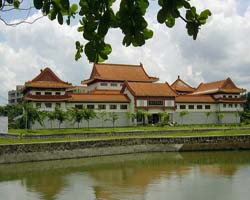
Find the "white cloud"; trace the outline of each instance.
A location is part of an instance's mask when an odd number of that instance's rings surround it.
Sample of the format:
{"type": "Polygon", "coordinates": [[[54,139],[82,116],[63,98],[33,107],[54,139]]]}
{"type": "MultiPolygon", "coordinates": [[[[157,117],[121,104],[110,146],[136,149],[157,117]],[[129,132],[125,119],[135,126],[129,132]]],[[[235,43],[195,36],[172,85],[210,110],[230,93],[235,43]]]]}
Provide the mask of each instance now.
{"type": "MultiPolygon", "coordinates": [[[[112,44],[113,51],[107,62],[114,63],[124,63],[137,64],[142,62],[150,75],[160,77],[162,82],[167,81],[171,83],[176,79],[177,75],[181,75],[182,78],[195,86],[200,82],[212,81],[230,77],[241,87],[250,89],[250,41],[249,37],[250,33],[250,4],[244,3],[245,9],[242,5],[242,0],[213,0],[212,4],[210,0],[192,0],[193,4],[196,5],[198,10],[209,8],[213,14],[206,25],[201,30],[196,41],[187,35],[185,25],[182,21],[178,21],[176,25],[173,29],[169,29],[162,25],[158,24],[156,19],[157,7],[157,2],[152,2],[147,17],[149,21],[149,25],[154,31],[154,38],[148,41],[145,46],[138,48],[130,47],[126,48],[121,45],[123,36],[120,31],[115,30],[111,30],[106,40],[112,44]]],[[[0,89],[1,96],[7,97],[7,91],[14,88],[16,84],[22,84],[26,81],[32,79],[39,71],[43,66],[50,66],[62,79],[80,85],[80,81],[88,77],[92,66],[84,56],[79,62],[74,61],[75,46],[74,45],[75,41],[81,39],[81,34],[76,31],[76,26],[69,27],[65,25],[61,26],[45,18],[32,25],[22,25],[15,28],[10,28],[0,24],[0,53],[1,57],[0,62],[0,78],[1,82],[0,89]]],[[[0,97],[0,104],[4,104],[4,100],[0,97]]]]}

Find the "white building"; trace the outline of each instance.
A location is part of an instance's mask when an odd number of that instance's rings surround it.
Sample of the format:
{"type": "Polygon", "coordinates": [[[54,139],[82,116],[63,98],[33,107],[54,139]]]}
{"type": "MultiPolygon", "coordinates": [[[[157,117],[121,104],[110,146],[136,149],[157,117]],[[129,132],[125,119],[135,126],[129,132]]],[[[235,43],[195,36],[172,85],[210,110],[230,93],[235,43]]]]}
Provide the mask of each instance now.
{"type": "MultiPolygon", "coordinates": [[[[171,86],[167,83],[156,83],[159,79],[148,75],[145,71],[142,64],[138,65],[98,64],[94,64],[90,77],[86,80],[82,81],[83,86],[73,86],[71,83],[65,82],[58,78],[52,70],[48,68],[41,70],[40,74],[32,80],[25,83],[24,94],[24,100],[32,102],[34,106],[41,110],[53,111],[55,107],[59,107],[64,110],[71,108],[82,109],[84,108],[96,110],[97,116],[101,113],[106,112],[107,116],[111,113],[117,113],[119,118],[115,126],[128,126],[134,123],[140,123],[145,122],[154,124],[159,122],[161,114],[159,113],[167,112],[172,122],[179,124],[229,123],[235,123],[239,121],[239,116],[235,114],[243,110],[242,103],[246,100],[239,96],[244,90],[236,87],[230,78],[225,80],[208,83],[202,83],[196,88],[190,86],[178,77],[178,78],[171,86]],[[134,113],[139,110],[149,113],[146,119],[138,118],[132,121],[128,116],[127,118],[128,113],[134,113]]],[[[103,122],[99,117],[92,121],[90,126],[97,127],[103,126],[103,122]]],[[[70,127],[75,126],[70,122],[65,122],[61,127],[70,127]]],[[[105,120],[105,126],[112,126],[111,120],[105,120]]],[[[85,127],[86,123],[82,122],[81,127],[85,127]]],[[[48,122],[45,122],[46,128],[49,128],[48,122]]],[[[32,128],[39,128],[37,124],[32,128]]]]}

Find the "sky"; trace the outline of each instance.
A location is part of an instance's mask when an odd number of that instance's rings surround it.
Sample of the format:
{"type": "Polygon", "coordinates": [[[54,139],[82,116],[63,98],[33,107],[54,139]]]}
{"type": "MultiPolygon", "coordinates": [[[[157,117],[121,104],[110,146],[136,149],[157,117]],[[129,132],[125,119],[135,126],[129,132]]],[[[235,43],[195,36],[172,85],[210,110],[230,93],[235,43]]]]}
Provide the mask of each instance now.
{"type": "MultiPolygon", "coordinates": [[[[122,42],[123,37],[120,30],[110,30],[107,36],[106,41],[112,45],[112,53],[106,63],[135,64],[142,63],[149,75],[159,77],[161,82],[167,82],[171,84],[179,74],[181,78],[192,86],[196,87],[201,82],[207,82],[226,79],[228,76],[240,87],[250,90],[250,0],[192,0],[191,3],[197,7],[198,11],[208,8],[211,10],[212,14],[206,25],[202,27],[195,41],[187,35],[184,22],[179,20],[174,28],[170,29],[163,25],[157,23],[156,15],[159,8],[156,1],[151,0],[146,17],[149,23],[149,27],[154,30],[154,35],[153,39],[148,40],[143,47],[123,47],[122,42]]],[[[70,26],[64,25],[60,25],[55,21],[50,21],[45,17],[31,25],[23,24],[13,28],[5,25],[0,22],[0,105],[6,104],[8,91],[14,89],[16,85],[24,84],[26,81],[31,80],[39,73],[42,68],[48,66],[63,80],[79,85],[81,81],[89,77],[93,64],[89,63],[85,55],[78,61],[74,61],[75,47],[75,41],[78,40],[82,41],[81,33],[77,33],[77,20],[70,26]]],[[[9,13],[4,16],[0,12],[0,15],[10,22],[17,20],[25,14],[16,13],[9,13]]],[[[27,20],[30,21],[42,15],[34,10],[28,14],[30,14],[27,20]]],[[[117,10],[118,4],[114,5],[117,10]]],[[[25,2],[29,5],[29,1],[25,2]]]]}

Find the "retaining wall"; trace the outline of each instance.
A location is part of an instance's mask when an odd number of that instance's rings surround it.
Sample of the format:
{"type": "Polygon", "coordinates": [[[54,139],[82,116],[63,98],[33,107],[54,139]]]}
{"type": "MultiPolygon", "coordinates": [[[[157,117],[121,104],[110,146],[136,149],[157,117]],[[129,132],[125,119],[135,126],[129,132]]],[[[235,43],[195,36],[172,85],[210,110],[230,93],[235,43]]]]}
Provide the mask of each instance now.
{"type": "Polygon", "coordinates": [[[227,150],[250,149],[250,135],[240,135],[238,136],[218,136],[196,137],[165,137],[143,138],[114,139],[102,140],[81,141],[61,142],[40,143],[7,145],[0,145],[0,163],[10,163],[21,162],[36,161],[60,159],[77,158],[84,157],[99,156],[131,153],[150,152],[182,151],[221,150],[227,150]]]}

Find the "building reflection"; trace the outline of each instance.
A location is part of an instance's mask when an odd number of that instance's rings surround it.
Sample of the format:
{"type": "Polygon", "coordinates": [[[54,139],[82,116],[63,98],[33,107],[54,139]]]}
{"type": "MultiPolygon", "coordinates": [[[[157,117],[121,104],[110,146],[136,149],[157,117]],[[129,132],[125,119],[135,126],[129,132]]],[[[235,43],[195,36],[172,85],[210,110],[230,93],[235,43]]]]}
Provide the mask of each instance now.
{"type": "Polygon", "coordinates": [[[199,153],[162,153],[142,154],[115,156],[111,156],[99,158],[80,159],[48,162],[19,164],[15,165],[8,165],[0,166],[0,181],[21,180],[24,188],[39,195],[41,200],[50,200],[61,199],[57,197],[69,193],[77,198],[74,199],[81,199],[79,195],[83,195],[82,199],[98,199],[102,200],[107,199],[145,199],[144,195],[149,189],[153,185],[163,180],[171,180],[174,178],[180,180],[184,179],[192,173],[194,169],[198,169],[199,173],[211,176],[232,177],[237,172],[241,165],[245,164],[249,165],[250,161],[250,156],[249,152],[203,152],[199,153]],[[76,187],[72,182],[76,182],[82,186],[76,187]]]}

